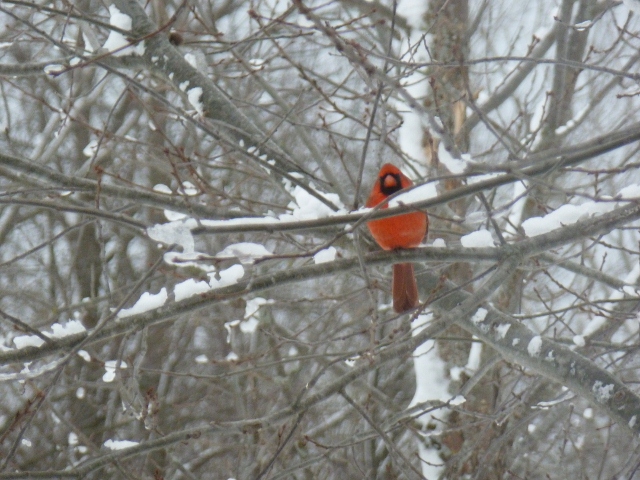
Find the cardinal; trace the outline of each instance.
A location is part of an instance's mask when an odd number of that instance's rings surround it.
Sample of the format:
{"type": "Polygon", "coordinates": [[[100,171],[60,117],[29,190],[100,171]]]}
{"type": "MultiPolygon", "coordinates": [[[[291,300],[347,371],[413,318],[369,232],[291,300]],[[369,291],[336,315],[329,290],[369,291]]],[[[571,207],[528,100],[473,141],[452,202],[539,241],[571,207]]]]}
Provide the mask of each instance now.
{"type": "MultiPolygon", "coordinates": [[[[381,248],[389,250],[415,248],[421,243],[428,230],[428,215],[420,210],[387,218],[369,221],[367,225],[373,237],[381,248]]],[[[392,289],[393,303],[394,310],[398,313],[403,313],[416,307],[419,303],[417,285],[412,263],[399,263],[393,265],[392,289]]],[[[393,165],[388,163],[383,165],[374,184],[370,195],[366,203],[366,207],[372,208],[378,205],[397,192],[413,185],[412,181],[393,165]]],[[[385,203],[381,208],[385,209],[389,207],[385,203]]]]}

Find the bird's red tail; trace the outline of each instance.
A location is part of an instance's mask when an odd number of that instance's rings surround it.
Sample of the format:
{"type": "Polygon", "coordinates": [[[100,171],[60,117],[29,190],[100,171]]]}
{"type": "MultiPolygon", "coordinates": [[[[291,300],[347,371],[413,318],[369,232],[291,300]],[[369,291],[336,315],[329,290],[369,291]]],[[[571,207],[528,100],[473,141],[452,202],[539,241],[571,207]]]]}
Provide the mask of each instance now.
{"type": "Polygon", "coordinates": [[[418,306],[419,300],[416,280],[415,278],[413,265],[410,263],[393,264],[392,290],[394,310],[398,313],[402,313],[412,309],[418,306]]]}

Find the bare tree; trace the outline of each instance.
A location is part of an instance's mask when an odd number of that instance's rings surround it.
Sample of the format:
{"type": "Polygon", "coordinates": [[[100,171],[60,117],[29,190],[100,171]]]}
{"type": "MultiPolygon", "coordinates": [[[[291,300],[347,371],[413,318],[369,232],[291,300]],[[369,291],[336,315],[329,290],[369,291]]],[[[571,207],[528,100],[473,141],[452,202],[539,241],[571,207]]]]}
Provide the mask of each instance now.
{"type": "Polygon", "coordinates": [[[634,478],[640,466],[636,437],[640,434],[638,381],[640,254],[638,73],[640,24],[631,1],[561,0],[558,4],[455,0],[415,2],[226,0],[222,2],[38,2],[6,0],[0,3],[0,127],[0,478],[209,478],[213,479],[344,478],[634,478]],[[381,253],[366,228],[367,221],[417,210],[429,211],[431,228],[424,247],[381,253]],[[387,208],[362,209],[381,164],[397,164],[417,186],[387,208]],[[401,260],[415,263],[421,305],[405,315],[394,314],[390,302],[390,265],[401,260]]]}

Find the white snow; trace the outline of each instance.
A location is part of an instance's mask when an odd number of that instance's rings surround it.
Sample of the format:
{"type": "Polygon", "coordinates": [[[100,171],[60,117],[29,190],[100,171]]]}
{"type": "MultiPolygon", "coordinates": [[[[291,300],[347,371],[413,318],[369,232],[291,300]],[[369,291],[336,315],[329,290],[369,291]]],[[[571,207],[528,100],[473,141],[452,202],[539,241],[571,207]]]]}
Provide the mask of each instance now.
{"type": "Polygon", "coordinates": [[[204,272],[216,272],[216,267],[212,264],[207,262],[203,262],[203,259],[207,261],[215,258],[199,252],[184,253],[172,252],[166,252],[163,257],[165,263],[178,267],[187,268],[191,267],[204,272]]]}
{"type": "Polygon", "coordinates": [[[239,358],[237,354],[235,352],[231,351],[225,358],[226,361],[231,362],[237,361],[239,358]]]}
{"type": "MultiPolygon", "coordinates": [[[[572,119],[568,120],[567,123],[555,129],[555,133],[558,135],[563,135],[568,131],[572,129],[580,122],[584,119],[584,118],[591,110],[589,106],[587,106],[574,115],[572,119]]],[[[588,22],[583,22],[581,23],[585,24],[588,22]]],[[[583,30],[586,28],[582,28],[583,30]]]]}
{"type": "MultiPolygon", "coordinates": [[[[295,186],[291,191],[295,201],[290,202],[288,206],[292,213],[280,215],[280,221],[303,220],[316,219],[330,216],[334,214],[333,210],[308,192],[299,186],[295,186]]],[[[337,194],[319,192],[312,183],[308,186],[329,201],[338,207],[342,213],[345,213],[343,204],[337,194]]]]}
{"type": "Polygon", "coordinates": [[[583,335],[577,335],[573,336],[573,342],[576,346],[580,347],[584,347],[586,343],[583,335]]]}
{"type": "Polygon", "coordinates": [[[211,289],[222,288],[237,283],[244,275],[244,269],[241,265],[237,264],[219,272],[220,279],[216,279],[213,274],[207,274],[210,278],[211,289]]]}
{"type": "Polygon", "coordinates": [[[591,27],[594,23],[592,20],[588,20],[581,22],[574,25],[574,29],[575,28],[580,31],[583,31],[591,27]]]}
{"type": "Polygon", "coordinates": [[[355,356],[348,358],[345,360],[345,364],[350,367],[354,367],[355,366],[357,361],[362,357],[359,356],[355,356]]]}
{"type": "Polygon", "coordinates": [[[488,313],[488,311],[482,307],[477,310],[471,319],[472,322],[477,325],[483,321],[486,317],[488,313]]]}
{"type": "MultiPolygon", "coordinates": [[[[105,373],[101,379],[106,383],[110,383],[115,379],[116,373],[116,367],[118,363],[116,360],[109,360],[111,361],[106,361],[104,366],[105,368],[105,373]]],[[[126,369],[128,366],[125,361],[121,361],[119,365],[120,369],[126,369]]]]}
{"type": "Polygon", "coordinates": [[[187,80],[182,82],[179,85],[179,89],[184,92],[188,87],[190,83],[191,82],[187,80]]]}
{"type": "MultiPolygon", "coordinates": [[[[423,135],[423,130],[421,118],[417,113],[413,111],[403,102],[398,102],[397,110],[402,116],[403,121],[399,131],[399,144],[403,152],[410,158],[417,159],[420,164],[425,165],[427,160],[424,152],[424,148],[421,142],[423,135]]],[[[406,89],[415,97],[420,97],[426,93],[426,82],[424,82],[424,74],[417,72],[406,78],[406,89]]],[[[419,52],[415,59],[426,58],[419,52]]]]}
{"type": "Polygon", "coordinates": [[[465,367],[468,372],[471,373],[475,372],[479,369],[481,362],[481,358],[483,346],[482,342],[478,341],[476,337],[473,338],[477,341],[472,342],[469,354],[467,363],[465,367]]]}
{"type": "Polygon", "coordinates": [[[455,175],[464,173],[467,167],[467,162],[462,159],[457,159],[452,156],[449,151],[447,151],[444,145],[444,142],[440,142],[438,150],[438,159],[451,173],[455,175]]]}
{"type": "Polygon", "coordinates": [[[94,156],[97,150],[98,142],[97,140],[91,140],[85,147],[83,150],[83,155],[90,158],[94,156]]]}
{"type": "Polygon", "coordinates": [[[209,360],[207,356],[204,354],[203,354],[196,356],[195,359],[194,359],[196,363],[201,364],[205,364],[209,362],[209,360]]]}
{"type": "Polygon", "coordinates": [[[397,196],[388,203],[389,207],[392,207],[400,205],[405,205],[437,197],[438,193],[437,192],[435,183],[431,182],[425,184],[419,185],[397,196]]]}
{"type": "Polygon", "coordinates": [[[633,184],[621,189],[615,198],[618,199],[623,199],[634,200],[640,197],[640,185],[636,184],[633,184]]]}
{"type": "Polygon", "coordinates": [[[190,182],[188,181],[184,181],[186,182],[182,182],[181,188],[179,189],[179,193],[186,196],[195,196],[199,194],[200,192],[198,188],[190,182]]]}
{"type": "Polygon", "coordinates": [[[186,53],[184,56],[185,61],[191,65],[192,67],[197,69],[197,64],[195,55],[191,53],[186,53]]]}
{"type": "Polygon", "coordinates": [[[186,280],[175,285],[174,289],[175,301],[177,302],[196,295],[207,292],[211,290],[210,284],[206,281],[198,281],[191,278],[186,280]]]}
{"type": "Polygon", "coordinates": [[[84,361],[89,362],[91,361],[91,357],[89,353],[87,351],[83,350],[79,350],[77,353],[84,361]]]}
{"type": "Polygon", "coordinates": [[[171,189],[167,186],[163,184],[158,184],[153,187],[153,191],[159,193],[171,195],[173,193],[171,189]]]}
{"type": "Polygon", "coordinates": [[[630,10],[636,12],[640,12],[640,0],[623,0],[623,4],[630,10]]]}
{"type": "MultiPolygon", "coordinates": [[[[416,379],[416,386],[414,396],[408,407],[409,408],[429,400],[441,400],[446,402],[450,398],[449,387],[449,381],[446,375],[446,365],[437,352],[434,340],[428,340],[415,350],[413,357],[416,379]]],[[[426,478],[438,478],[442,470],[442,460],[435,449],[425,447],[422,442],[418,442],[419,454],[423,464],[422,471],[426,478]]],[[[413,324],[412,335],[416,335],[427,326],[433,315],[429,313],[420,315],[413,324]]],[[[439,423],[439,418],[443,417],[444,413],[440,411],[433,411],[416,419],[424,428],[435,418],[435,423],[439,423]]]]}
{"type": "Polygon", "coordinates": [[[522,227],[526,235],[530,237],[547,233],[563,226],[577,222],[581,217],[587,213],[586,211],[577,206],[568,204],[560,207],[556,210],[542,217],[533,217],[526,220],[522,223],[522,227]]]}
{"type": "MultiPolygon", "coordinates": [[[[566,204],[544,216],[540,217],[532,217],[521,223],[526,235],[530,237],[544,234],[567,225],[575,223],[586,216],[599,215],[613,210],[616,206],[616,202],[596,202],[590,201],[580,205],[566,204]]],[[[637,193],[635,189],[627,187],[621,191],[621,194],[630,195],[637,193]]]]}
{"type": "MultiPolygon", "coordinates": [[[[216,227],[226,226],[243,225],[252,225],[275,224],[279,223],[278,218],[268,217],[251,217],[237,218],[226,220],[206,220],[208,219],[201,220],[201,225],[215,228],[216,227]]],[[[193,222],[193,227],[195,227],[197,223],[193,222]]]]}
{"type": "Polygon", "coordinates": [[[203,104],[201,100],[203,92],[203,89],[200,87],[195,87],[190,89],[186,92],[189,101],[196,111],[199,116],[204,116],[204,108],[203,104]]]}
{"type": "Polygon", "coordinates": [[[541,401],[536,404],[532,406],[532,408],[541,409],[545,410],[569,400],[575,397],[572,392],[565,388],[563,390],[563,394],[559,397],[553,400],[547,401],[541,401]]]}
{"type": "Polygon", "coordinates": [[[135,446],[139,444],[139,442],[132,441],[126,440],[116,440],[110,439],[103,443],[105,447],[111,450],[119,450],[124,449],[135,446]]]}
{"type": "Polygon", "coordinates": [[[486,229],[482,229],[471,233],[464,236],[460,239],[462,246],[466,248],[471,248],[494,247],[493,239],[490,232],[486,229]]]}
{"type": "MultiPolygon", "coordinates": [[[[146,52],[143,40],[134,46],[127,46],[131,43],[120,33],[115,31],[111,31],[107,40],[103,46],[107,51],[112,52],[114,56],[137,55],[141,56],[146,52]]],[[[109,7],[110,17],[110,24],[122,30],[130,31],[132,27],[132,21],[131,17],[121,12],[114,4],[109,7]]]]}
{"type": "Polygon", "coordinates": [[[592,392],[598,401],[602,403],[606,402],[612,395],[614,388],[613,384],[606,385],[599,381],[595,381],[592,388],[592,392]]]}
{"type": "Polygon", "coordinates": [[[540,354],[542,347],[542,340],[540,336],[534,336],[530,341],[527,347],[527,350],[530,356],[534,357],[538,357],[540,354]]]}
{"type": "Polygon", "coordinates": [[[332,246],[328,247],[328,248],[321,250],[315,254],[313,258],[315,264],[319,264],[334,261],[337,253],[336,249],[332,246]]]}
{"type": "Polygon", "coordinates": [[[416,388],[413,399],[410,403],[409,407],[433,399],[445,401],[450,397],[447,388],[448,383],[445,372],[445,365],[438,355],[433,340],[429,340],[416,349],[414,353],[414,366],[416,370],[416,388]]]}
{"type": "Polygon", "coordinates": [[[240,330],[244,333],[254,333],[259,324],[259,320],[256,316],[256,314],[262,305],[274,304],[274,300],[270,299],[268,300],[261,297],[256,297],[246,301],[244,320],[239,325],[240,330]]]}
{"type": "Polygon", "coordinates": [[[190,253],[194,252],[195,246],[195,242],[190,229],[195,226],[195,221],[191,222],[188,220],[184,221],[181,220],[165,224],[157,224],[147,229],[147,235],[154,240],[169,245],[176,244],[182,246],[183,250],[183,253],[190,253]]]}
{"type": "MultiPolygon", "coordinates": [[[[438,400],[447,401],[450,397],[448,390],[448,381],[446,377],[446,365],[438,354],[433,340],[428,340],[417,348],[414,352],[413,356],[414,366],[416,373],[416,387],[414,396],[407,408],[429,400],[438,400]]],[[[412,328],[412,335],[416,336],[425,328],[433,317],[432,313],[420,315],[413,323],[412,328]]],[[[427,422],[428,418],[423,420],[417,419],[421,422],[427,422]]]]}
{"type": "Polygon", "coordinates": [[[444,248],[446,247],[446,243],[444,239],[440,238],[438,238],[433,241],[433,245],[431,246],[438,248],[444,248]]]}
{"type": "Polygon", "coordinates": [[[450,405],[455,406],[457,406],[466,403],[466,398],[462,395],[457,395],[456,397],[452,398],[449,402],[450,405]]]}
{"type": "MultiPolygon", "coordinates": [[[[198,222],[194,219],[187,218],[182,214],[178,214],[181,218],[168,223],[155,225],[147,229],[147,233],[152,239],[169,245],[175,243],[183,246],[186,252],[193,252],[193,238],[189,230],[200,225],[211,228],[233,226],[256,225],[294,224],[301,220],[312,220],[335,215],[346,215],[346,211],[338,196],[334,194],[321,192],[316,189],[318,193],[326,198],[340,209],[334,213],[330,208],[298,186],[290,189],[295,199],[288,206],[292,212],[283,214],[276,218],[270,211],[263,217],[248,217],[225,220],[215,220],[203,219],[198,222]]],[[[362,209],[354,213],[354,223],[361,214],[371,209],[362,209]]],[[[165,215],[169,212],[165,211],[165,215]]]]}
{"type": "Polygon", "coordinates": [[[236,319],[228,322],[225,322],[223,325],[227,332],[227,337],[226,339],[227,343],[231,343],[231,335],[232,329],[240,324],[241,320],[236,319]]]}
{"type": "Polygon", "coordinates": [[[583,413],[583,418],[588,419],[592,419],[593,417],[593,409],[591,408],[586,408],[583,413]]]}
{"type": "Polygon", "coordinates": [[[239,326],[240,331],[244,333],[251,333],[255,332],[259,324],[259,320],[254,317],[252,317],[248,319],[241,322],[239,326]]]}
{"type": "Polygon", "coordinates": [[[640,95],[640,90],[637,86],[633,86],[633,87],[625,89],[620,90],[619,96],[626,96],[631,97],[640,95]]]}
{"type": "Polygon", "coordinates": [[[111,25],[120,29],[130,31],[132,27],[132,21],[131,17],[121,12],[114,4],[109,7],[110,17],[110,25],[111,25]]]}
{"type": "Polygon", "coordinates": [[[504,339],[506,337],[507,333],[511,326],[511,324],[507,323],[503,324],[501,324],[496,327],[496,330],[500,339],[504,339]]]}
{"type": "MultiPolygon", "coordinates": [[[[43,335],[52,339],[60,338],[79,333],[86,332],[85,328],[79,320],[71,320],[64,324],[55,323],[51,325],[51,332],[47,332],[45,331],[41,332],[43,335]]],[[[37,336],[33,335],[21,335],[13,338],[13,341],[17,349],[20,349],[32,346],[37,347],[41,346],[44,342],[44,340],[37,336]]]]}
{"type": "Polygon", "coordinates": [[[219,279],[216,278],[216,272],[208,273],[209,281],[198,281],[194,279],[189,279],[177,284],[174,288],[175,301],[180,301],[193,296],[211,291],[215,289],[220,288],[234,284],[244,276],[244,269],[240,264],[235,264],[228,268],[219,272],[219,279]]]}
{"type": "Polygon", "coordinates": [[[79,333],[85,332],[87,330],[85,328],[79,320],[71,320],[63,325],[56,323],[52,324],[51,327],[52,332],[50,336],[45,331],[44,334],[53,338],[60,338],[79,333]]]}
{"type": "Polygon", "coordinates": [[[221,251],[215,255],[215,258],[220,259],[225,259],[236,258],[243,264],[253,264],[258,259],[273,256],[272,252],[268,250],[261,244],[246,242],[241,242],[239,243],[233,244],[226,247],[221,251]]]}
{"type": "Polygon", "coordinates": [[[248,64],[252,67],[253,70],[261,70],[266,62],[264,59],[257,58],[253,58],[248,60],[248,64]]]}
{"type": "Polygon", "coordinates": [[[168,296],[167,290],[164,286],[157,294],[152,294],[148,292],[143,293],[135,304],[131,308],[119,310],[117,317],[123,318],[153,310],[162,306],[166,303],[168,296]]]}
{"type": "Polygon", "coordinates": [[[44,70],[45,74],[49,75],[50,76],[54,76],[65,71],[66,67],[64,65],[58,64],[52,64],[45,66],[43,70],[44,70]]]}
{"type": "Polygon", "coordinates": [[[245,312],[245,319],[253,317],[258,311],[262,305],[270,305],[276,302],[272,299],[267,299],[260,297],[256,297],[246,301],[245,312]]]}
{"type": "Polygon", "coordinates": [[[466,372],[465,371],[465,367],[454,366],[450,368],[449,374],[450,378],[454,381],[460,381],[462,378],[462,373],[466,372]]]}

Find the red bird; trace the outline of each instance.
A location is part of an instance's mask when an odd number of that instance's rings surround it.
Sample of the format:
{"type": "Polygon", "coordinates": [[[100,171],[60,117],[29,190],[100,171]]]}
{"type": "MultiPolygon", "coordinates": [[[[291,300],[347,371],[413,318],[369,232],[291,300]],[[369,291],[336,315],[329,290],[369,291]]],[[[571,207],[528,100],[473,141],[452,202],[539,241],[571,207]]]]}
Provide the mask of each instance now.
{"type": "MultiPolygon", "coordinates": [[[[381,248],[388,250],[414,248],[420,244],[428,231],[428,217],[425,212],[418,211],[404,214],[368,222],[367,225],[372,235],[381,248]]],[[[417,286],[412,263],[393,264],[392,294],[394,310],[399,314],[417,307],[419,302],[417,286]]],[[[388,163],[382,166],[365,207],[372,208],[385,201],[388,197],[401,190],[413,185],[412,181],[408,178],[395,166],[388,163]]],[[[380,208],[388,208],[387,203],[380,208]]]]}

